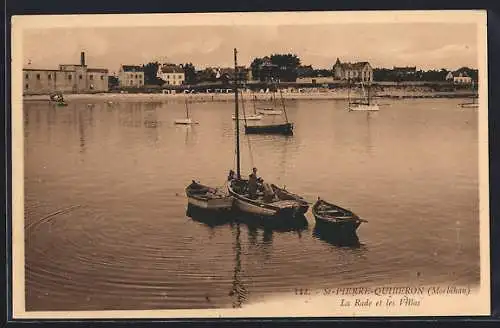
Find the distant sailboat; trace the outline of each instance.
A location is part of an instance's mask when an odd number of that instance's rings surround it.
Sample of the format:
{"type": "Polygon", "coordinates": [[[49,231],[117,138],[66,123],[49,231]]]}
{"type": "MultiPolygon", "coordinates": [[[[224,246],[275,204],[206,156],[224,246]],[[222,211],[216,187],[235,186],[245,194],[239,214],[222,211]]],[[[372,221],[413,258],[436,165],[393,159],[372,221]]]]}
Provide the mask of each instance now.
{"type": "Polygon", "coordinates": [[[278,109],[276,109],[276,91],[273,91],[273,107],[268,107],[260,108],[258,109],[258,113],[265,115],[282,115],[282,111],[278,109]]]}
{"type": "Polygon", "coordinates": [[[248,125],[245,120],[245,134],[267,134],[284,135],[289,136],[293,135],[294,124],[288,121],[288,118],[282,92],[277,84],[277,88],[279,89],[282,107],[283,107],[283,113],[285,118],[285,122],[281,123],[273,123],[254,125],[248,125]]]}
{"type": "MultiPolygon", "coordinates": [[[[239,117],[239,120],[250,121],[254,121],[261,120],[263,117],[263,115],[261,115],[257,114],[256,108],[255,105],[255,98],[253,103],[254,105],[254,113],[253,115],[249,115],[247,116],[244,112],[244,115],[239,117]]],[[[234,113],[232,116],[233,121],[236,117],[234,113]]],[[[243,97],[242,98],[243,100],[243,97]]]]}
{"type": "Polygon", "coordinates": [[[348,106],[347,110],[350,111],[378,111],[380,107],[376,104],[371,103],[370,88],[371,90],[370,85],[368,85],[367,90],[367,92],[365,92],[365,88],[363,82],[360,83],[362,89],[364,100],[365,101],[351,101],[350,94],[350,92],[351,86],[349,82],[348,97],[348,106]]]}
{"type": "Polygon", "coordinates": [[[175,120],[175,124],[184,125],[189,125],[198,124],[198,122],[195,122],[190,118],[189,113],[188,100],[187,98],[185,102],[186,114],[186,118],[182,119],[177,119],[175,120]]]}

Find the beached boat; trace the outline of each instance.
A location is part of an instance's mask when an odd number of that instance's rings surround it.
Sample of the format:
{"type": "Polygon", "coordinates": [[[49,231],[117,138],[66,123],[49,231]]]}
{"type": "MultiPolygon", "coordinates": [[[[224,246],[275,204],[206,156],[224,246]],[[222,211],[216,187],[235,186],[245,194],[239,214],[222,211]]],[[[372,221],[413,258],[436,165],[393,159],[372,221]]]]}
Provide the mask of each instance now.
{"type": "Polygon", "coordinates": [[[233,201],[232,197],[225,192],[219,189],[210,187],[199,183],[193,180],[191,184],[187,186],[185,190],[188,201],[189,204],[198,208],[210,210],[228,210],[232,209],[233,201]]]}
{"type": "Polygon", "coordinates": [[[187,98],[185,102],[186,114],[186,118],[181,119],[177,119],[173,122],[176,124],[183,125],[190,125],[197,124],[199,123],[194,121],[190,118],[189,114],[189,110],[188,101],[187,98]]]}
{"type": "Polygon", "coordinates": [[[329,203],[319,198],[313,206],[312,211],[314,216],[317,224],[323,225],[327,225],[333,229],[335,229],[339,232],[345,233],[347,234],[351,233],[355,233],[358,228],[360,224],[367,221],[360,218],[352,212],[339,206],[329,203]]]}
{"type": "Polygon", "coordinates": [[[347,110],[350,111],[379,111],[379,107],[378,105],[371,102],[370,87],[368,84],[367,88],[367,92],[365,92],[364,84],[361,82],[360,84],[362,89],[364,100],[365,101],[351,101],[350,92],[350,85],[349,83],[348,96],[348,105],[347,110]]]}
{"type": "MultiPolygon", "coordinates": [[[[249,195],[248,180],[241,178],[240,162],[239,127],[239,120],[235,120],[236,165],[236,176],[231,179],[228,184],[228,192],[233,197],[235,208],[245,214],[250,214],[266,218],[266,221],[277,219],[284,219],[283,224],[300,214],[301,210],[301,202],[294,200],[281,200],[273,190],[270,184],[263,184],[261,188],[253,198],[249,195]]],[[[235,116],[239,118],[238,81],[236,77],[235,84],[235,116]]],[[[237,50],[234,49],[235,72],[237,70],[237,50]]]]}

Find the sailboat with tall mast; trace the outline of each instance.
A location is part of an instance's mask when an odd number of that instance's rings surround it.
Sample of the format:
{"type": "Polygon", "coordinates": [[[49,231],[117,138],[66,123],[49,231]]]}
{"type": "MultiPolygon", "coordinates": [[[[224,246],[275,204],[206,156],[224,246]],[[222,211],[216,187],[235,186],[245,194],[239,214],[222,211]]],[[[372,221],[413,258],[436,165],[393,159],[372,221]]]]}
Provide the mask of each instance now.
{"type": "MultiPolygon", "coordinates": [[[[235,120],[236,165],[236,176],[228,182],[228,188],[229,193],[234,199],[234,205],[236,209],[245,214],[252,214],[264,218],[264,223],[271,222],[281,222],[278,218],[287,220],[292,219],[301,214],[301,203],[296,200],[283,200],[273,193],[269,194],[269,189],[265,189],[263,193],[258,192],[253,197],[249,192],[249,180],[241,178],[240,151],[240,141],[239,120],[235,120]]],[[[235,116],[239,118],[239,109],[238,74],[235,74],[234,88],[235,102],[235,116]]],[[[237,51],[235,47],[234,52],[234,58],[235,70],[237,70],[237,51]]]]}
{"type": "Polygon", "coordinates": [[[348,92],[348,104],[347,111],[379,111],[379,106],[371,101],[371,93],[370,95],[371,87],[369,83],[365,92],[365,87],[363,82],[359,82],[361,87],[363,95],[363,101],[352,101],[350,96],[351,94],[351,84],[349,79],[348,84],[349,87],[348,92]]]}
{"type": "Polygon", "coordinates": [[[285,122],[281,123],[274,123],[262,124],[248,125],[245,119],[245,134],[275,134],[286,135],[288,136],[293,135],[294,123],[289,122],[288,118],[281,88],[277,84],[277,87],[279,90],[281,101],[285,122]]]}
{"type": "Polygon", "coordinates": [[[194,121],[190,118],[189,111],[188,100],[186,97],[185,104],[186,114],[186,118],[180,119],[176,119],[174,122],[175,124],[186,125],[198,124],[199,123],[194,121]]]}
{"type": "Polygon", "coordinates": [[[273,90],[272,100],[273,106],[271,107],[266,107],[260,108],[258,109],[258,113],[265,115],[282,115],[282,111],[278,109],[276,109],[277,105],[276,96],[276,90],[273,90]]]}
{"type": "MultiPolygon", "coordinates": [[[[254,97],[253,105],[254,109],[254,113],[251,115],[246,115],[246,113],[244,113],[244,115],[239,117],[239,120],[250,121],[254,121],[261,120],[263,117],[263,115],[257,113],[256,107],[255,104],[255,95],[254,97]]],[[[233,113],[232,119],[235,120],[236,118],[236,117],[233,113]]],[[[243,100],[243,95],[242,98],[243,100]]]]}

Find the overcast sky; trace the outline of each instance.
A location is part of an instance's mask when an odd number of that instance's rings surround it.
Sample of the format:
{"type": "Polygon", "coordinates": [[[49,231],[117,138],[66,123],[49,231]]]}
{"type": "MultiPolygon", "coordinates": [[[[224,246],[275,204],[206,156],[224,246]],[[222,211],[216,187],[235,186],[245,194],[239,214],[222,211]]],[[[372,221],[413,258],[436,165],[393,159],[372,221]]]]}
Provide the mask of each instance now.
{"type": "Polygon", "coordinates": [[[257,26],[187,26],[183,27],[71,28],[29,29],[23,32],[23,58],[25,68],[30,60],[32,68],[57,68],[58,64],[78,63],[81,51],[86,51],[86,60],[89,67],[108,68],[112,72],[118,71],[121,64],[142,64],[156,60],[178,63],[192,62],[198,69],[210,66],[233,66],[233,47],[239,48],[239,64],[249,65],[253,58],[260,57],[273,53],[296,53],[304,65],[310,64],[317,68],[331,68],[337,57],[342,61],[369,61],[373,67],[416,66],[421,69],[444,68],[454,70],[464,66],[478,68],[477,29],[476,24],[423,23],[357,24],[257,26]]]}

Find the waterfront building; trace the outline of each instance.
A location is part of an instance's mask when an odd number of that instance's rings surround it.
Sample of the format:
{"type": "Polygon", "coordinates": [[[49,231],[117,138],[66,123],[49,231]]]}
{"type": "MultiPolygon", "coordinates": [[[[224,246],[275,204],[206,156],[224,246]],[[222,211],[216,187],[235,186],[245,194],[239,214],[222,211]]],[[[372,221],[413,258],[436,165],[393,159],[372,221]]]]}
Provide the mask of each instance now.
{"type": "Polygon", "coordinates": [[[119,72],[119,86],[122,88],[135,88],[144,86],[144,70],[142,66],[136,65],[121,65],[119,72]]]}
{"type": "Polygon", "coordinates": [[[446,77],[446,80],[454,83],[455,84],[471,84],[472,82],[472,78],[464,71],[457,71],[453,72],[449,71],[446,77]]]}
{"type": "Polygon", "coordinates": [[[59,69],[45,69],[23,68],[23,95],[49,94],[55,92],[70,93],[87,93],[108,92],[108,69],[98,68],[88,68],[85,61],[85,53],[81,52],[80,64],[63,64],[59,65],[59,69]]]}
{"type": "Polygon", "coordinates": [[[184,84],[185,78],[185,73],[183,68],[177,65],[173,64],[162,64],[164,65],[159,65],[157,73],[157,77],[161,79],[168,85],[180,85],[184,84]]]}
{"type": "Polygon", "coordinates": [[[371,66],[368,62],[344,63],[340,62],[338,57],[333,67],[333,72],[335,79],[340,80],[348,80],[355,81],[372,82],[373,80],[373,70],[371,66]]]}

